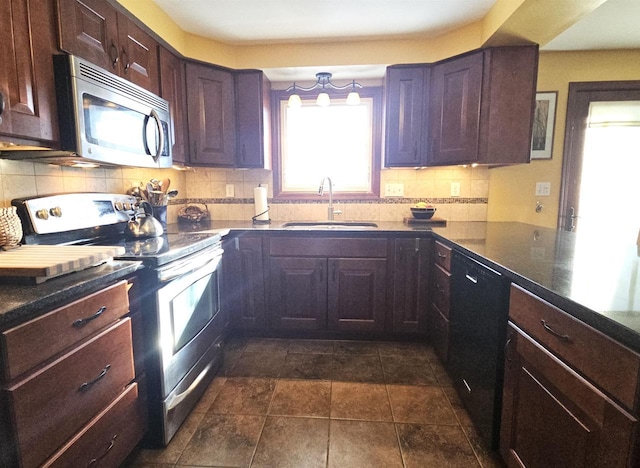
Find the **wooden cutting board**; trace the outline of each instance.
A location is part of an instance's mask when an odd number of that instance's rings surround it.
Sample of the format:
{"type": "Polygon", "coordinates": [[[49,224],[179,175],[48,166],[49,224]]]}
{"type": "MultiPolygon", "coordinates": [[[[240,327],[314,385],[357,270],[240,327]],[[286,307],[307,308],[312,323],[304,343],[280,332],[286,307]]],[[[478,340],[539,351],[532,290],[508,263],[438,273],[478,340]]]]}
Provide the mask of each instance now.
{"type": "Polygon", "coordinates": [[[124,247],[116,246],[67,246],[33,245],[24,245],[7,251],[0,251],[0,277],[5,279],[12,278],[30,279],[37,284],[49,279],[72,272],[79,271],[98,264],[125,253],[124,247]]]}

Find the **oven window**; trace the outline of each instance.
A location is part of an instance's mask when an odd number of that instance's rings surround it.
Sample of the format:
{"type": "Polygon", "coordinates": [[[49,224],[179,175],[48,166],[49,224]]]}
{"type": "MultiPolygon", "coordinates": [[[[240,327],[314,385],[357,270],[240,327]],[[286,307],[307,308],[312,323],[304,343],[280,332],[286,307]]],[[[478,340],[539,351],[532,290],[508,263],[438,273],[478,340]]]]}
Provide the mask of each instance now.
{"type": "Polygon", "coordinates": [[[173,329],[174,345],[174,354],[193,339],[198,333],[219,311],[218,273],[214,271],[211,275],[207,275],[193,283],[173,298],[170,305],[173,329]]]}

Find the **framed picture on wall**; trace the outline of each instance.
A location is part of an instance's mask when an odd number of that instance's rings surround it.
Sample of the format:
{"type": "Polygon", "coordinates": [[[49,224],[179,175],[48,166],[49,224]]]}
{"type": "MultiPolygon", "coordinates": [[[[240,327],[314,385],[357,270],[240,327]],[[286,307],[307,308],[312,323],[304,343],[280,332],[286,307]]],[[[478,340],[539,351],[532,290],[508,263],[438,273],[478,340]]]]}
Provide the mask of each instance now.
{"type": "Polygon", "coordinates": [[[536,104],[534,113],[532,137],[531,152],[531,159],[551,159],[554,133],[556,104],[558,91],[552,91],[550,92],[540,92],[536,93],[536,104]]]}

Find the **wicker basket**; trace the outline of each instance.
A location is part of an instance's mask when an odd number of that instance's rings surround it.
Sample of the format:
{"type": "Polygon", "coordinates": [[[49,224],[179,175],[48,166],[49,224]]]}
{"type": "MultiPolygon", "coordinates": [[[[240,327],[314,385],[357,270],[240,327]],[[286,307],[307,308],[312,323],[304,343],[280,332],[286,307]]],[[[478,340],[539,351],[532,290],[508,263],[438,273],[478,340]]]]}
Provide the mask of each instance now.
{"type": "Polygon", "coordinates": [[[16,207],[0,208],[0,247],[15,246],[19,244],[22,238],[23,233],[20,219],[16,212],[16,207]]]}

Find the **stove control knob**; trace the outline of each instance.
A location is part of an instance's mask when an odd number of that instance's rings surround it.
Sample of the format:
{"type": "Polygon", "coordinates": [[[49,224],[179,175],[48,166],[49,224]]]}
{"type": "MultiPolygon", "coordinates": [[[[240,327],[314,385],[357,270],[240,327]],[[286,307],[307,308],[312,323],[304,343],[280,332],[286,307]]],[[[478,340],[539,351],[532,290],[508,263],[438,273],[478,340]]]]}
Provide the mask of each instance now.
{"type": "Polygon", "coordinates": [[[54,207],[49,210],[49,213],[54,217],[61,217],[62,215],[62,211],[60,207],[54,207]]]}
{"type": "Polygon", "coordinates": [[[126,204],[125,202],[123,206],[125,211],[129,211],[132,210],[132,204],[127,202],[126,204]]]}
{"type": "Polygon", "coordinates": [[[123,203],[121,202],[117,202],[116,201],[115,206],[116,211],[122,211],[123,207],[123,203]]]}
{"type": "Polygon", "coordinates": [[[41,209],[36,211],[36,216],[37,218],[45,220],[49,218],[49,211],[45,209],[41,209]]]}

